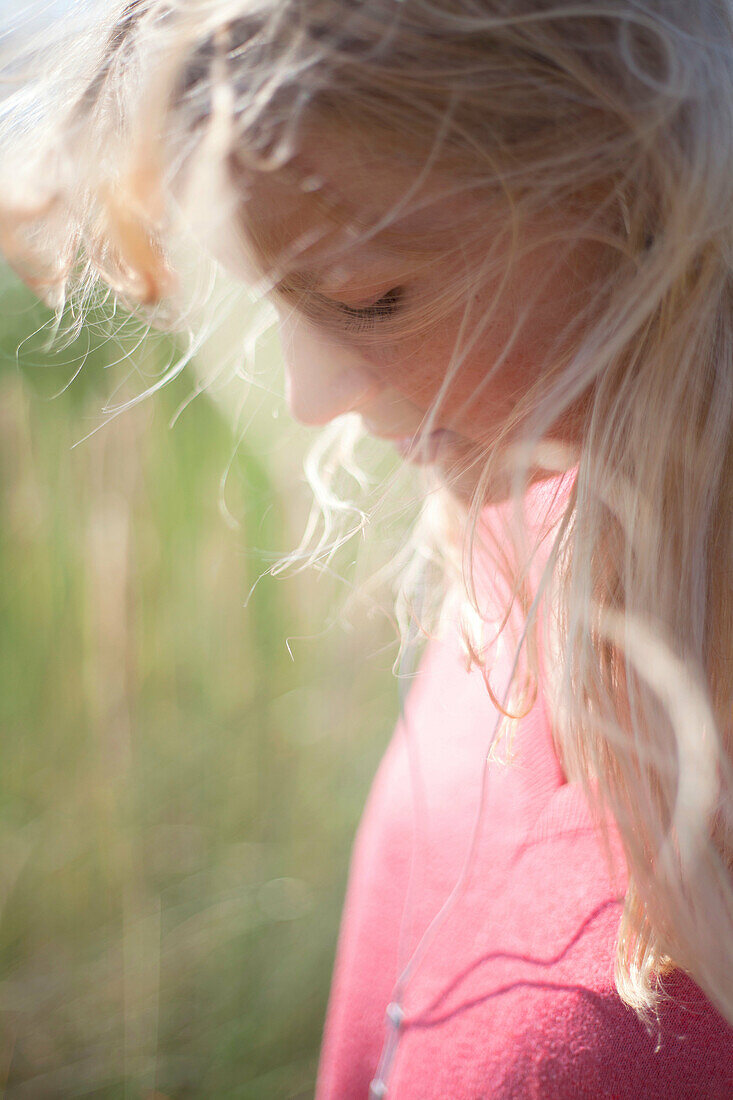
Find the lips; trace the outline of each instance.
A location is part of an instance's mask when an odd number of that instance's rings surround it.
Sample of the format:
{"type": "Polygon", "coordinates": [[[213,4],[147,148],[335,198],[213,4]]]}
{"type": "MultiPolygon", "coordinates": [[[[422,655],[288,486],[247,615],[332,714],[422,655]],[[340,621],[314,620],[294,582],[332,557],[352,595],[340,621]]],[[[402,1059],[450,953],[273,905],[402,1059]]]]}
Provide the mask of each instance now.
{"type": "Polygon", "coordinates": [[[362,412],[361,417],[363,425],[369,434],[385,442],[390,443],[404,460],[416,465],[427,465],[436,461],[449,449],[453,451],[462,444],[465,448],[465,440],[456,432],[443,428],[436,429],[430,432],[423,432],[416,428],[413,434],[400,435],[396,424],[385,423],[385,417],[380,421],[362,412]]]}

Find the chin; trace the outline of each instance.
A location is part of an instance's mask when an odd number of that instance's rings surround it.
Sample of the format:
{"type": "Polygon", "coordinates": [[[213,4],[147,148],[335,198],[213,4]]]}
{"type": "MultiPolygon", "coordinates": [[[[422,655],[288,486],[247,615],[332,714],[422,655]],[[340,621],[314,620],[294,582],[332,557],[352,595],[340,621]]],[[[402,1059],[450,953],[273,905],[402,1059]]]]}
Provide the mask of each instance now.
{"type": "Polygon", "coordinates": [[[558,440],[545,440],[535,444],[528,450],[526,445],[510,444],[499,458],[492,461],[488,478],[486,472],[488,447],[462,439],[460,445],[445,445],[436,456],[431,467],[438,479],[455,500],[466,506],[476,504],[476,493],[480,493],[480,507],[499,504],[514,497],[516,490],[516,477],[518,472],[523,475],[523,492],[533,485],[553,478],[572,469],[578,462],[578,449],[558,440]]]}

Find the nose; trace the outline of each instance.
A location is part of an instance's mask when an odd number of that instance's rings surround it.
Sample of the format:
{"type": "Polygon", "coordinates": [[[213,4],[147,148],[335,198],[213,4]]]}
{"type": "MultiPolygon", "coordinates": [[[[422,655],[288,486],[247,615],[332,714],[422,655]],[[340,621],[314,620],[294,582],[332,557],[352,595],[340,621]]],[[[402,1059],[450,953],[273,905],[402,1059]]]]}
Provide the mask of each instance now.
{"type": "Polygon", "coordinates": [[[322,425],[344,413],[357,410],[372,401],[379,390],[378,382],[365,368],[356,352],[332,342],[304,319],[293,314],[284,317],[281,313],[279,323],[280,338],[286,367],[286,397],[291,414],[304,425],[322,425]]]}

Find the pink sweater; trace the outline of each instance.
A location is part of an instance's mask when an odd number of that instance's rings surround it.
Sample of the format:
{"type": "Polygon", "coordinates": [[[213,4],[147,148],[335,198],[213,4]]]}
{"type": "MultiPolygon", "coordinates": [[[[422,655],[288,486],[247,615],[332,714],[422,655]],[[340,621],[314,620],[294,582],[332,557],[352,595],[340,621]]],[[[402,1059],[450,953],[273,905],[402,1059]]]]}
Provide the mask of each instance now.
{"type": "MultiPolygon", "coordinates": [[[[621,1002],[613,985],[612,968],[620,911],[618,882],[615,889],[582,792],[563,778],[552,744],[542,698],[518,727],[512,764],[491,764],[477,850],[466,887],[434,935],[406,987],[403,1016],[386,1072],[387,1088],[373,1092],[393,1100],[465,1100],[523,1098],[733,1098],[733,1030],[684,974],[671,977],[660,1029],[650,1034],[621,1002]]],[[[397,978],[459,877],[475,819],[483,764],[495,714],[480,674],[466,671],[456,642],[432,642],[407,702],[406,725],[400,723],[375,780],[356,842],[321,1059],[317,1100],[367,1100],[387,1031],[385,1016],[397,978]]]]}

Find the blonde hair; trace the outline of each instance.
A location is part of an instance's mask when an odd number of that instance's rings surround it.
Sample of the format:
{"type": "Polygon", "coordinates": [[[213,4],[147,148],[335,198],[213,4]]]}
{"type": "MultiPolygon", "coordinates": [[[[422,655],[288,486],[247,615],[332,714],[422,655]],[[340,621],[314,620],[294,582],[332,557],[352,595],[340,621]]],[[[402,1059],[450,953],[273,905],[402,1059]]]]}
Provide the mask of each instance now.
{"type": "MultiPolygon", "coordinates": [[[[10,261],[59,310],[73,286],[84,297],[99,277],[130,300],[153,304],[170,293],[174,277],[165,251],[177,207],[218,185],[219,208],[257,255],[273,286],[317,317],[323,302],[286,278],[302,243],[264,242],[242,216],[242,189],[262,174],[313,203],[336,254],[347,246],[338,229],[385,234],[394,249],[424,255],[449,246],[448,235],[417,239],[400,235],[399,214],[421,202],[420,176],[427,171],[502,212],[502,247],[484,238],[438,302],[419,303],[410,322],[417,329],[460,301],[471,281],[494,278],[517,257],[539,216],[562,215],[558,249],[593,240],[605,250],[589,308],[571,321],[572,351],[549,348],[543,381],[522,398],[498,440],[487,441],[471,506],[433,496],[428,509],[457,509],[467,550],[459,567],[471,593],[472,542],[484,502],[503,484],[520,505],[539,448],[563,413],[582,402],[583,415],[574,485],[543,530],[551,545],[537,594],[529,586],[530,546],[520,523],[508,522],[505,542],[489,546],[506,579],[504,622],[518,606],[535,673],[540,600],[556,637],[544,647],[553,657],[555,736],[566,775],[582,783],[602,822],[610,812],[622,840],[629,877],[616,959],[616,985],[624,1001],[647,1016],[661,996],[660,977],[672,966],[687,970],[719,1010],[733,1023],[732,745],[733,661],[733,457],[730,428],[733,405],[733,8],[704,0],[485,0],[298,0],[135,1],[111,13],[106,41],[97,27],[73,37],[61,75],[25,83],[4,103],[2,244],[10,261]],[[380,134],[381,147],[417,179],[399,210],[363,221],[330,199],[327,184],[297,170],[304,139],[323,123],[380,134]],[[69,106],[62,119],[53,105],[61,86],[69,106]],[[12,200],[19,180],[27,199],[12,200]]],[[[446,371],[447,385],[485,318],[478,321],[446,371]]],[[[398,321],[377,338],[401,338],[398,321]]]]}

